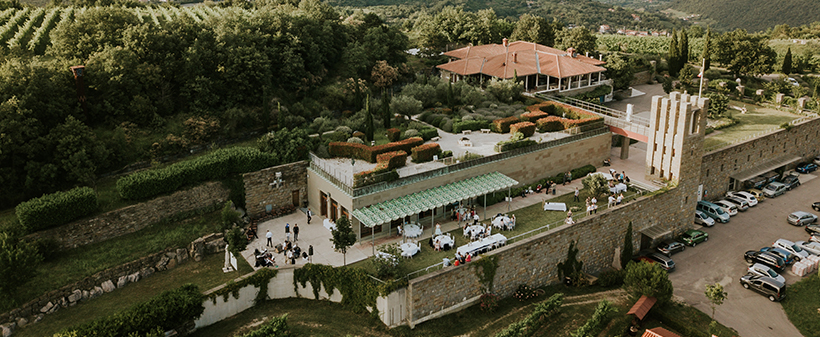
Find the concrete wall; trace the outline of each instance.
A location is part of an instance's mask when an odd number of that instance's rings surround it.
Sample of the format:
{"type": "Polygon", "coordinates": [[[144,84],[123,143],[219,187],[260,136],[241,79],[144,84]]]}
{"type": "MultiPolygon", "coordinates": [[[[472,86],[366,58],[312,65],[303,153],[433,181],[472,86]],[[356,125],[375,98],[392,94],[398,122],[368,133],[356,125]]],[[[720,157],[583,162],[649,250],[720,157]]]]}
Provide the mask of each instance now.
{"type": "Polygon", "coordinates": [[[243,174],[246,197],[246,211],[250,216],[255,218],[265,214],[267,205],[271,205],[272,209],[278,209],[284,206],[293,205],[293,193],[298,190],[299,196],[299,202],[294,206],[301,207],[303,201],[307,199],[308,184],[307,183],[307,168],[309,165],[309,161],[301,161],[268,168],[258,171],[243,174]],[[283,183],[278,187],[269,185],[276,180],[275,176],[277,172],[281,172],[283,183]]]}
{"type": "Polygon", "coordinates": [[[724,195],[729,189],[730,176],[748,169],[756,163],[762,163],[779,157],[790,156],[797,156],[802,157],[804,161],[809,161],[820,152],[820,146],[818,142],[820,138],[820,119],[814,119],[794,125],[790,130],[781,129],[764,136],[707,153],[703,157],[700,176],[704,191],[708,191],[707,199],[724,195]]]}
{"type": "Polygon", "coordinates": [[[229,191],[218,182],[208,182],[186,190],[178,191],[170,195],[159,197],[148,201],[112,211],[86,219],[78,220],[62,226],[37,232],[26,236],[26,240],[48,239],[53,240],[59,245],[58,249],[68,249],[103,241],[141,230],[149,225],[178,214],[221,205],[228,199],[229,191]]]}

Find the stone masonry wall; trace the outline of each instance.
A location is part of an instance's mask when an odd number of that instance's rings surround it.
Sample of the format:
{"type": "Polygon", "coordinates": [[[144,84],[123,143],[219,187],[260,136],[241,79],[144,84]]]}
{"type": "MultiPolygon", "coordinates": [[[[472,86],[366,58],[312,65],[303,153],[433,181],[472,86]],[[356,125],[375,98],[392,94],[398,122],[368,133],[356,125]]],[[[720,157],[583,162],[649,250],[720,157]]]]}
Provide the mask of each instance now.
{"type": "Polygon", "coordinates": [[[307,200],[307,168],[310,166],[308,160],[267,168],[259,171],[243,174],[246,197],[246,211],[252,217],[258,217],[266,213],[266,205],[271,205],[273,209],[278,209],[284,206],[288,206],[293,204],[293,195],[294,191],[299,191],[299,201],[296,207],[302,207],[303,200],[307,200]],[[276,172],[281,172],[283,182],[281,187],[271,186],[270,184],[275,181],[275,176],[276,172]]]}
{"type": "Polygon", "coordinates": [[[804,161],[808,161],[820,153],[820,147],[817,142],[820,138],[820,119],[813,119],[793,126],[790,130],[782,129],[767,135],[708,153],[704,155],[701,167],[701,181],[704,190],[709,192],[705,198],[709,200],[724,195],[729,189],[730,177],[757,164],[779,157],[788,156],[797,156],[802,157],[804,161]]]}
{"type": "Polygon", "coordinates": [[[27,240],[47,239],[54,240],[63,249],[74,248],[89,244],[103,241],[140,230],[151,224],[159,222],[169,217],[182,213],[195,211],[220,205],[228,199],[229,191],[219,182],[208,182],[186,190],[178,191],[170,195],[159,197],[148,201],[112,211],[89,218],[78,220],[62,226],[37,232],[26,236],[27,240]]]}

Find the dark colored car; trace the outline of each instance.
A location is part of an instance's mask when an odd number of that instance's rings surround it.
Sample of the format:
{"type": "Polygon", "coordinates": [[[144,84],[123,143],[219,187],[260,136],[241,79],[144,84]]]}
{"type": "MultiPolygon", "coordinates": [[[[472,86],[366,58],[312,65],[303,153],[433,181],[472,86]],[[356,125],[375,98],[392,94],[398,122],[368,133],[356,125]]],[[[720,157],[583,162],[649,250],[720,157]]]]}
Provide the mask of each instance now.
{"type": "Polygon", "coordinates": [[[655,252],[649,251],[641,251],[633,260],[637,262],[646,262],[652,264],[659,264],[662,268],[668,272],[671,272],[675,270],[675,264],[673,260],[668,257],[655,252]]]}
{"type": "Polygon", "coordinates": [[[750,250],[745,253],[744,256],[745,261],[750,264],[759,263],[763,264],[773,269],[779,273],[781,273],[786,269],[786,264],[783,259],[778,256],[769,253],[758,251],[750,250]]]}
{"type": "Polygon", "coordinates": [[[747,289],[751,289],[760,293],[767,297],[771,301],[773,302],[782,300],[785,296],[786,285],[785,284],[770,277],[764,277],[751,274],[747,274],[740,278],[740,282],[743,287],[747,289]]]}
{"type": "Polygon", "coordinates": [[[688,230],[680,236],[680,241],[693,247],[698,243],[708,241],[708,234],[702,231],[696,230],[688,230]]]}
{"type": "Polygon", "coordinates": [[[820,202],[815,202],[812,204],[812,208],[817,211],[820,211],[820,202]]]}
{"type": "Polygon", "coordinates": [[[816,164],[812,163],[807,163],[796,168],[796,171],[800,173],[809,173],[814,171],[818,169],[820,167],[816,164]]]}
{"type": "Polygon", "coordinates": [[[746,182],[746,187],[748,188],[752,188],[761,189],[767,185],[768,183],[768,179],[764,177],[760,176],[759,176],[751,178],[747,181],[746,182]]]}
{"type": "Polygon", "coordinates": [[[809,234],[810,235],[815,235],[820,236],[820,224],[810,224],[806,226],[805,229],[809,234]]]}
{"type": "Polygon", "coordinates": [[[791,190],[801,184],[799,180],[798,176],[793,175],[789,175],[785,177],[779,182],[787,186],[787,190],[791,190]]]}
{"type": "Polygon", "coordinates": [[[766,252],[779,257],[788,265],[792,264],[796,261],[793,255],[789,252],[785,250],[779,248],[771,247],[764,247],[759,250],[762,252],[766,252]]]}
{"type": "Polygon", "coordinates": [[[673,254],[685,250],[685,246],[682,242],[667,240],[659,244],[657,248],[656,247],[657,251],[669,257],[673,254]]]}

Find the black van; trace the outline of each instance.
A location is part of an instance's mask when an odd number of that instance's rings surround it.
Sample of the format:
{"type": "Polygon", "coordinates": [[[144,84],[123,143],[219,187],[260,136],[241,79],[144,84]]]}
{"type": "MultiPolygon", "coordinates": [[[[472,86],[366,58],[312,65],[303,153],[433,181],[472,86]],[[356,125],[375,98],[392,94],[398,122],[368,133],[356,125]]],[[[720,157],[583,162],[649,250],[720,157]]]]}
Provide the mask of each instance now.
{"type": "Polygon", "coordinates": [[[766,296],[773,302],[782,300],[785,296],[786,284],[769,277],[764,277],[756,275],[750,273],[740,278],[741,285],[745,288],[754,290],[766,296]]]}

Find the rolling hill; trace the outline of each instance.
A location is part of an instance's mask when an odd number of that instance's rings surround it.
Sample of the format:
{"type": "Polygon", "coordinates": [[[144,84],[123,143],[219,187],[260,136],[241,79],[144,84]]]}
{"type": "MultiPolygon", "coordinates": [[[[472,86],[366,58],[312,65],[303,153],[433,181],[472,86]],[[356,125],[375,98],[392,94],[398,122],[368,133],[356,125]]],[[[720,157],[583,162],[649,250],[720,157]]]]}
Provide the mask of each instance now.
{"type": "Polygon", "coordinates": [[[816,0],[785,0],[781,1],[761,0],[674,0],[671,4],[671,8],[688,13],[702,15],[717,22],[714,28],[725,31],[740,28],[753,32],[762,31],[779,24],[787,24],[791,26],[798,26],[820,21],[820,3],[816,0]]]}

